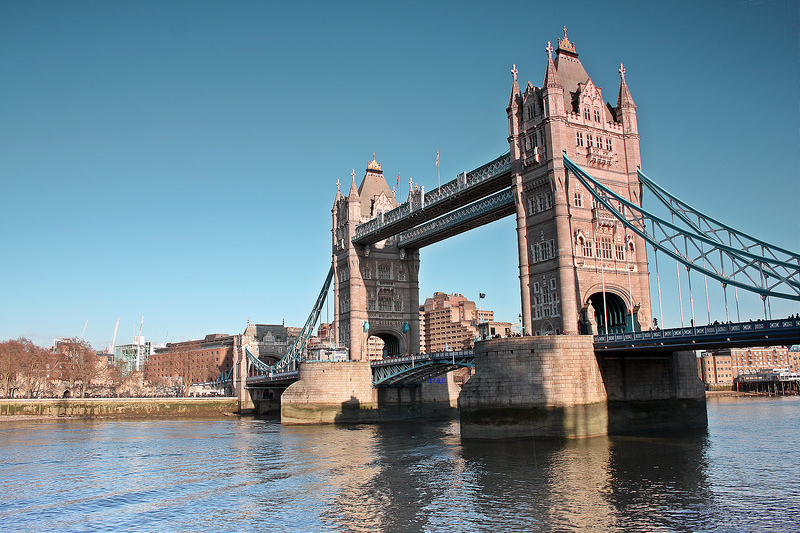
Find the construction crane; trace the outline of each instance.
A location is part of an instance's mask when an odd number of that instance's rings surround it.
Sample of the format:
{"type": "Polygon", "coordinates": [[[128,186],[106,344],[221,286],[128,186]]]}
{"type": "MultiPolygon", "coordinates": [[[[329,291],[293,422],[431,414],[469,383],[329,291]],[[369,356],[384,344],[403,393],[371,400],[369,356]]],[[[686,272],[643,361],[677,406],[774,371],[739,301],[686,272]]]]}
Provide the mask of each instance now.
{"type": "Polygon", "coordinates": [[[141,346],[144,344],[142,340],[141,334],[143,325],[143,320],[144,318],[143,315],[140,323],[139,334],[135,339],[136,345],[136,372],[140,371],[140,363],[141,353],[140,355],[141,346]]]}
{"type": "Polygon", "coordinates": [[[111,343],[107,349],[107,353],[114,355],[115,344],[115,341],[118,329],[120,319],[118,317],[115,327],[114,332],[111,343]]]}

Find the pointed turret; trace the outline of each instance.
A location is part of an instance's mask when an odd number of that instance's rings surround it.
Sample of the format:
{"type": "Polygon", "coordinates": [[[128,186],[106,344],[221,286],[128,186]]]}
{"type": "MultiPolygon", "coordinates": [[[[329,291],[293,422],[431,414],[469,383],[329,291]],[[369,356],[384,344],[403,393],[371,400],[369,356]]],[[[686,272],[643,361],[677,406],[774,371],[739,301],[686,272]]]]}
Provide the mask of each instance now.
{"type": "Polygon", "coordinates": [[[518,71],[515,63],[512,66],[513,83],[508,105],[507,110],[508,110],[516,106],[517,108],[521,104],[522,96],[517,77],[518,71]]]}
{"type": "Polygon", "coordinates": [[[621,63],[619,71],[621,79],[619,93],[616,108],[616,117],[622,122],[625,133],[638,133],[638,129],[636,115],[636,107],[627,85],[625,78],[625,68],[621,63]]]}
{"type": "Polygon", "coordinates": [[[356,202],[360,203],[360,198],[356,184],[355,179],[355,170],[353,169],[351,173],[352,178],[351,185],[348,195],[348,198],[351,203],[355,201],[356,202]]]}
{"type": "Polygon", "coordinates": [[[376,216],[381,212],[385,213],[396,207],[398,203],[382,172],[381,164],[377,162],[373,152],[373,159],[368,163],[364,178],[361,183],[358,189],[358,194],[361,199],[361,214],[362,218],[372,218],[376,216]]]}
{"type": "Polygon", "coordinates": [[[548,40],[548,46],[545,48],[548,53],[548,62],[542,88],[558,88],[563,89],[558,73],[552,58],[552,52],[553,50],[550,42],[548,40]]]}
{"type": "Polygon", "coordinates": [[[523,119],[522,112],[523,100],[517,77],[518,71],[514,63],[511,70],[513,78],[512,88],[507,109],[509,129],[509,135],[508,139],[510,146],[512,160],[518,160],[522,152],[519,145],[519,139],[520,125],[523,119]]]}
{"type": "Polygon", "coordinates": [[[542,87],[542,93],[546,115],[551,117],[564,114],[564,90],[555,64],[552,57],[553,49],[549,40],[546,49],[548,56],[548,61],[545,76],[542,87]]]}

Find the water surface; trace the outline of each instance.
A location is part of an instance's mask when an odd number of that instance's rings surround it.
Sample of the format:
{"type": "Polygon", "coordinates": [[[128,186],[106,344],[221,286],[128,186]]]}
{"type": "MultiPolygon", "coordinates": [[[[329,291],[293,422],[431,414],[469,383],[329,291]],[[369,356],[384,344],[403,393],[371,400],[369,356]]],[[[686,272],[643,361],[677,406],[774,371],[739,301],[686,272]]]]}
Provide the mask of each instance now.
{"type": "Polygon", "coordinates": [[[594,438],[581,440],[461,443],[456,421],[351,426],[283,427],[274,420],[224,418],[217,420],[37,420],[0,422],[0,523],[6,531],[392,531],[404,532],[507,531],[707,531],[720,532],[797,531],[800,512],[800,398],[710,400],[708,432],[637,437],[594,438]]]}

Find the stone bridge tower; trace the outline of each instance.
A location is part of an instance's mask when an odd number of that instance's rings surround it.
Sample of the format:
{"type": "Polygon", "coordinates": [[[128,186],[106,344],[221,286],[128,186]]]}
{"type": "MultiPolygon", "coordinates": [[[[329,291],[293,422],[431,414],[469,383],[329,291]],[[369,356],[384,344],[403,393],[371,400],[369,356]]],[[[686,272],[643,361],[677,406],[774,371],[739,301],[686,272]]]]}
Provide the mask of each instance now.
{"type": "Polygon", "coordinates": [[[333,215],[332,243],[334,274],[334,330],[338,344],[349,348],[351,360],[368,361],[367,342],[371,335],[384,340],[384,356],[419,352],[419,251],[415,249],[399,249],[396,236],[370,245],[352,244],[356,226],[389,211],[398,206],[397,199],[385,180],[381,167],[373,155],[360,186],[356,187],[355,174],[353,170],[351,188],[346,197],[338,190],[332,211],[333,215]]]}
{"type": "Polygon", "coordinates": [[[570,41],[564,27],[564,38],[559,40],[555,55],[548,41],[547,63],[542,87],[535,87],[529,81],[523,93],[517,81],[517,69],[513,68],[513,85],[507,110],[513,186],[516,198],[523,327],[526,334],[591,333],[632,330],[650,326],[651,316],[647,260],[645,243],[599,205],[575,178],[567,175],[563,163],[562,152],[599,180],[633,203],[641,205],[641,187],[637,175],[640,159],[636,107],[626,84],[624,67],[620,66],[620,84],[616,106],[604,102],[601,88],[595,85],[578,58],[574,43],[570,41]]]}

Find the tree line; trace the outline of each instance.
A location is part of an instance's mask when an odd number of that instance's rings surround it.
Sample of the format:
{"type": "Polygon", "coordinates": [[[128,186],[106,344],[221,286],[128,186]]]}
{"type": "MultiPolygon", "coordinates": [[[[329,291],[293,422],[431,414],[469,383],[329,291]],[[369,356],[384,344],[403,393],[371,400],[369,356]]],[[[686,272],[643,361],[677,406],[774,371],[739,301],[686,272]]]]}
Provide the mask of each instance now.
{"type": "Polygon", "coordinates": [[[107,356],[99,356],[86,340],[75,338],[59,340],[54,348],[48,349],[35,345],[31,340],[24,338],[0,342],[0,397],[10,398],[97,397],[176,396],[190,394],[190,387],[196,380],[220,375],[220,371],[204,359],[191,352],[181,352],[158,354],[158,372],[143,372],[112,364],[107,356]]]}

